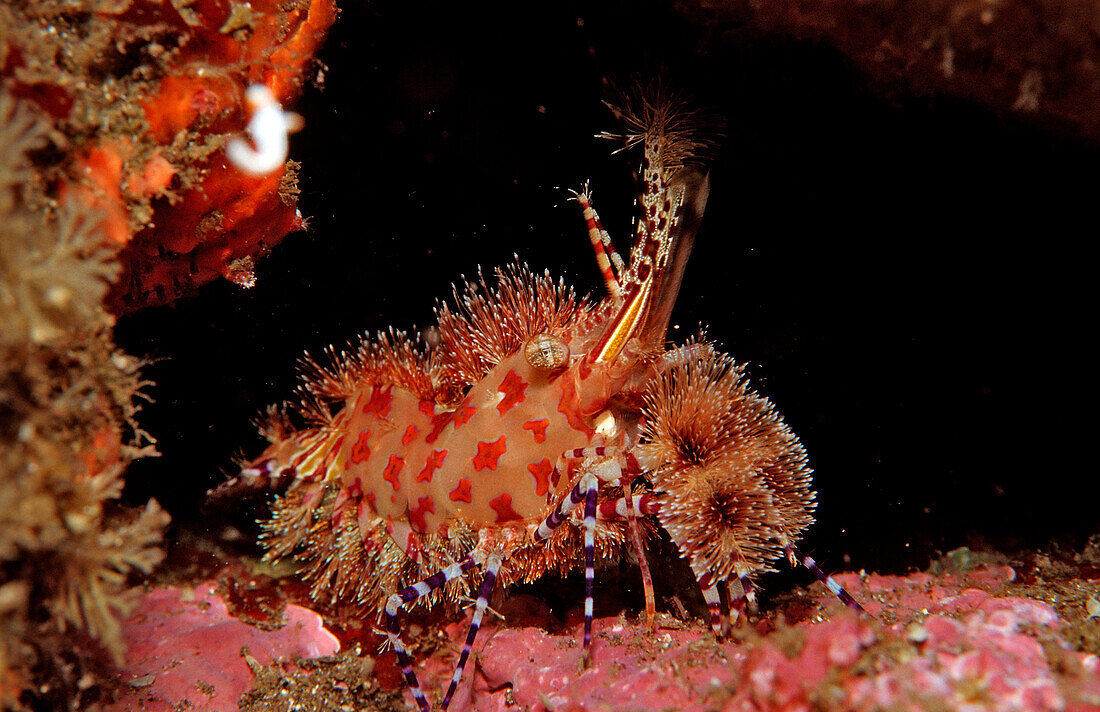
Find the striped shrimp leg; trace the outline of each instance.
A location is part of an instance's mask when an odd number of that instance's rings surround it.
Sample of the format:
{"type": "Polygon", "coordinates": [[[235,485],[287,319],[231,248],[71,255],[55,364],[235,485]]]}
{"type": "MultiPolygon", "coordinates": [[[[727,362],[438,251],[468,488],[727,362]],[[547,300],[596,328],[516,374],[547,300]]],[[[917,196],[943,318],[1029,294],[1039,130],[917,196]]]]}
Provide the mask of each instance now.
{"type": "MultiPolygon", "coordinates": [[[[401,608],[441,587],[449,581],[462,576],[477,565],[473,553],[462,560],[390,596],[385,609],[387,621],[387,636],[395,651],[404,676],[417,705],[422,712],[430,712],[431,708],[420,686],[414,670],[412,660],[399,635],[400,629],[398,613],[401,608]]],[[[490,575],[487,570],[486,577],[495,580],[496,571],[490,575]]],[[[483,610],[482,600],[479,596],[478,606],[483,610]]],[[[472,645],[472,635],[468,640],[468,645],[472,645]]],[[[453,678],[452,685],[457,686],[457,680],[453,678]]],[[[455,673],[460,677],[461,667],[455,673]]],[[[475,634],[477,627],[471,626],[475,634]]],[[[462,663],[466,662],[463,656],[462,663]]]]}
{"type": "MultiPolygon", "coordinates": [[[[748,599],[746,593],[735,598],[731,590],[733,579],[726,579],[728,608],[723,609],[722,604],[720,586],[721,581],[716,581],[710,572],[704,572],[695,571],[693,566],[694,572],[708,609],[712,630],[717,640],[722,640],[729,632],[731,628],[740,618],[740,610],[748,599]]],[[[747,575],[743,575],[737,578],[741,583],[744,590],[748,595],[752,595],[753,586],[747,575]]]]}
{"type": "Polygon", "coordinates": [[[646,610],[646,617],[647,627],[651,632],[655,630],[656,624],[655,595],[652,576],[646,556],[645,549],[637,521],[636,500],[630,485],[623,487],[629,494],[623,497],[624,506],[628,528],[642,578],[646,610]]]}
{"type": "Polygon", "coordinates": [[[533,535],[535,543],[546,541],[552,535],[554,530],[564,522],[580,503],[584,501],[585,557],[585,611],[583,653],[583,664],[586,668],[590,659],[591,634],[593,617],[594,559],[594,536],[596,521],[597,495],[600,478],[590,472],[585,474],[545,520],[539,524],[533,535]]]}
{"type": "Polygon", "coordinates": [[[719,587],[709,572],[695,570],[694,565],[692,568],[704,597],[710,616],[711,626],[717,640],[721,640],[728,625],[728,621],[722,608],[719,587]]]}
{"type": "Polygon", "coordinates": [[[756,612],[756,601],[755,586],[747,573],[738,577],[741,587],[741,595],[734,596],[733,583],[733,578],[727,579],[728,613],[731,625],[737,622],[741,616],[741,612],[746,610],[756,612]]]}
{"type": "Polygon", "coordinates": [[[574,198],[581,207],[586,224],[590,241],[596,257],[597,265],[600,270],[609,294],[613,297],[620,297],[621,291],[618,276],[624,272],[625,266],[622,258],[613,247],[609,235],[603,227],[598,215],[592,206],[586,188],[585,192],[580,193],[573,191],[574,198]]]}
{"type": "MultiPolygon", "coordinates": [[[[607,501],[599,505],[596,519],[609,521],[628,518],[630,506],[624,496],[615,500],[607,501]]],[[[652,495],[648,493],[633,496],[633,509],[636,516],[656,515],[660,508],[659,503],[653,500],[652,495]]]]}
{"type": "Polygon", "coordinates": [[[598,483],[595,477],[589,477],[585,493],[584,540],[585,574],[585,606],[584,610],[583,667],[589,667],[591,655],[591,637],[593,621],[594,563],[594,536],[596,521],[597,489],[598,483]]]}
{"type": "MultiPolygon", "coordinates": [[[[642,496],[620,497],[614,504],[621,506],[621,513],[617,510],[614,518],[623,518],[627,521],[632,543],[641,574],[646,605],[646,619],[648,628],[654,631],[656,619],[654,586],[637,520],[636,504],[641,507],[642,496]]],[[[609,458],[595,475],[601,480],[629,490],[631,477],[623,478],[624,474],[631,475],[640,474],[639,464],[633,456],[614,447],[595,446],[567,451],[562,457],[566,459],[609,458]]],[[[593,550],[596,519],[608,519],[595,506],[591,514],[586,510],[585,522],[586,532],[586,586],[590,588],[594,565],[589,560],[589,539],[591,535],[593,550]]],[[[590,595],[586,600],[586,641],[589,637],[591,625],[590,595]]],[[[586,642],[585,651],[587,657],[588,650],[586,642]]]]}
{"type": "Polygon", "coordinates": [[[464,669],[470,654],[495,584],[501,561],[499,556],[492,555],[487,558],[485,566],[485,574],[475,606],[475,610],[463,649],[450,683],[441,704],[443,710],[447,709],[462,677],[464,669]]]}
{"type": "Polygon", "coordinates": [[[646,621],[649,629],[654,631],[656,622],[655,597],[652,576],[645,553],[645,549],[637,522],[637,517],[655,514],[659,508],[648,493],[624,497],[599,504],[596,519],[608,521],[622,519],[626,520],[642,578],[646,609],[646,621]]]}
{"type": "Polygon", "coordinates": [[[826,574],[811,557],[805,555],[791,543],[784,548],[788,558],[792,562],[799,562],[804,566],[835,595],[842,602],[849,608],[865,613],[865,609],[831,576],[826,574]]]}

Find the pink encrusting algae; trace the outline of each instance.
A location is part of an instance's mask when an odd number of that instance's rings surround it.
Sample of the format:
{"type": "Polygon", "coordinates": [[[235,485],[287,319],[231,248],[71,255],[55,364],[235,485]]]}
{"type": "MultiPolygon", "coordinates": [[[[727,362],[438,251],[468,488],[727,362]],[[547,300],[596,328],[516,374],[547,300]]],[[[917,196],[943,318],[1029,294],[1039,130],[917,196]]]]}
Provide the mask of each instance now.
{"type": "Polygon", "coordinates": [[[264,631],[233,618],[225,603],[217,594],[218,583],[206,582],[191,588],[170,587],[152,590],[142,596],[134,612],[124,624],[123,633],[128,647],[127,662],[121,676],[126,691],[108,711],[143,710],[154,712],[182,709],[232,712],[238,709],[238,699],[251,685],[252,665],[299,658],[312,658],[334,654],[340,648],[337,639],[325,629],[319,615],[291,603],[286,606],[283,626],[277,630],[264,631]]]}
{"type": "MultiPolygon", "coordinates": [[[[1066,623],[1048,603],[1003,594],[1016,575],[1009,566],[992,566],[961,574],[890,576],[848,574],[836,577],[876,618],[845,611],[823,587],[811,597],[780,603],[781,613],[804,619],[792,624],[765,618],[735,627],[732,641],[717,643],[703,625],[682,627],[670,619],[654,633],[621,617],[596,620],[592,667],[582,672],[575,630],[550,633],[540,626],[509,628],[506,623],[486,625],[486,643],[477,656],[477,675],[455,696],[452,709],[482,712],[573,710],[698,710],[792,712],[807,710],[1016,710],[1027,712],[1100,710],[1100,665],[1096,656],[1074,650],[1062,634],[1066,623]]],[[[432,680],[428,685],[445,685],[453,649],[426,663],[421,675],[432,680]]],[[[463,626],[456,624],[447,628],[455,648],[463,626]]]]}
{"type": "MultiPolygon", "coordinates": [[[[687,622],[664,614],[654,632],[622,615],[594,620],[591,667],[581,670],[582,648],[575,635],[583,620],[577,608],[560,628],[545,601],[523,593],[499,604],[505,619],[486,620],[470,663],[472,673],[454,694],[450,708],[463,712],[594,710],[712,710],[716,712],[796,712],[806,710],[909,710],[1046,712],[1100,710],[1100,659],[1071,645],[1067,620],[1045,602],[1008,594],[1024,591],[1011,567],[992,564],[961,573],[916,573],[905,576],[844,574],[836,577],[875,617],[844,609],[823,586],[776,598],[776,610],[740,622],[726,641],[717,643],[704,621],[687,622]]],[[[279,698],[278,690],[297,685],[320,696],[298,700],[320,704],[325,697],[318,688],[340,687],[340,660],[326,657],[306,666],[300,659],[333,655],[339,647],[354,648],[352,631],[336,631],[345,639],[342,647],[315,614],[288,602],[280,630],[263,632],[231,617],[240,607],[223,603],[226,587],[207,582],[192,589],[171,588],[149,591],[123,629],[131,651],[123,680],[129,690],[111,709],[169,710],[188,703],[198,710],[275,710],[254,701],[279,698]]],[[[368,700],[380,709],[401,709],[412,700],[388,654],[366,659],[371,680],[345,679],[343,689],[361,686],[359,701],[368,700]],[[405,700],[377,691],[379,684],[405,694],[405,700]]],[[[445,641],[417,669],[427,687],[438,689],[448,684],[469,620],[457,619],[442,626],[437,637],[424,628],[419,637],[445,641]]],[[[1076,580],[1087,594],[1100,582],[1076,580]]]]}

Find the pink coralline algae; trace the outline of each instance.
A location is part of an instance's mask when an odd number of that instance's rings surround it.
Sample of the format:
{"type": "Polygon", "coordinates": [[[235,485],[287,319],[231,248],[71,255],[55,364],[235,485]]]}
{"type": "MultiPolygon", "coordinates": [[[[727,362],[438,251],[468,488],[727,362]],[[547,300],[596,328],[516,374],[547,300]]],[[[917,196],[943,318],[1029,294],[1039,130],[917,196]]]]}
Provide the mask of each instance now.
{"type": "MultiPolygon", "coordinates": [[[[553,634],[538,626],[489,628],[478,656],[477,674],[460,690],[450,709],[456,712],[603,710],[710,710],[726,712],[837,710],[929,710],[1050,712],[1100,710],[1100,663],[1095,656],[1073,650],[1060,632],[1064,622],[1047,603],[1004,594],[1016,574],[1008,566],[992,566],[961,574],[890,576],[848,574],[837,578],[875,617],[861,616],[842,608],[823,587],[811,598],[781,602],[779,622],[766,618],[736,626],[732,641],[717,643],[701,624],[683,628],[671,625],[650,634],[644,626],[614,618],[596,620],[592,667],[581,672],[577,630],[568,629],[553,634]]],[[[423,665],[428,691],[445,684],[458,642],[423,665]]],[[[462,623],[446,628],[453,639],[460,640],[462,623]]]]}
{"type": "Polygon", "coordinates": [[[320,617],[308,610],[292,604],[286,606],[283,627],[273,631],[261,631],[231,617],[224,602],[215,593],[218,584],[207,582],[191,589],[171,588],[157,589],[143,595],[133,615],[125,622],[123,634],[128,646],[127,665],[121,676],[126,691],[107,712],[143,710],[149,712],[166,712],[183,709],[207,712],[237,712],[238,698],[252,686],[251,664],[332,655],[339,649],[339,642],[322,625],[320,617]]]}

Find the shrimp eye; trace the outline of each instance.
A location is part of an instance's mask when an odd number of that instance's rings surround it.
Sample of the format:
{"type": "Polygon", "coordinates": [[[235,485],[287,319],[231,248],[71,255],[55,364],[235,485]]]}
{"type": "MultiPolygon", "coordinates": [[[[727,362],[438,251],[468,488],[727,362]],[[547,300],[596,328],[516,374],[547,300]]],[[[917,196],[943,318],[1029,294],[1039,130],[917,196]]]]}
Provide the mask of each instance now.
{"type": "Polygon", "coordinates": [[[531,367],[544,372],[552,372],[568,364],[570,356],[569,348],[565,341],[558,337],[547,333],[541,333],[531,338],[524,346],[524,356],[531,367]]]}

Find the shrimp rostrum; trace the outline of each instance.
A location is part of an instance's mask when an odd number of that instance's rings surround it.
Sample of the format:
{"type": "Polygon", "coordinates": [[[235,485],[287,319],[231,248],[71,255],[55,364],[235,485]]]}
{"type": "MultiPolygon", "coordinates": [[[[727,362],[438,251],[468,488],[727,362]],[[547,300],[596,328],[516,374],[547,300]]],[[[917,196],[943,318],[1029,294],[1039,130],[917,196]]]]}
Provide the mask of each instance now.
{"type": "Polygon", "coordinates": [[[330,351],[323,364],[306,357],[300,394],[305,427],[292,426],[285,413],[274,410],[263,429],[271,445],[226,486],[263,483],[282,488],[261,536],[269,559],[298,558],[316,600],[351,601],[384,620],[384,634],[394,649],[418,707],[430,709],[401,635],[400,614],[413,603],[453,602],[477,595],[469,633],[441,706],[445,709],[454,695],[494,588],[585,565],[584,660],[590,650],[595,560],[635,550],[644,585],[647,623],[654,626],[653,591],[643,549],[657,526],[667,532],[699,582],[717,636],[753,597],[753,579],[781,558],[806,565],[852,608],[859,605],[794,545],[812,520],[815,504],[806,452],[770,402],[749,387],[743,367],[702,339],[675,348],[665,343],[670,316],[709,190],[699,157],[705,145],[680,101],[639,100],[620,111],[626,147],[642,152],[640,210],[628,262],[618,255],[585,193],[576,194],[608,293],[597,302],[580,298],[563,283],[516,263],[456,290],[454,301],[437,308],[439,343],[428,348],[392,329],[343,352],[330,351]]]}

